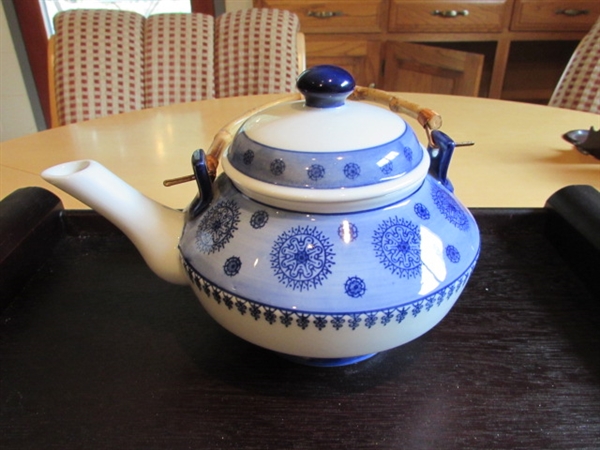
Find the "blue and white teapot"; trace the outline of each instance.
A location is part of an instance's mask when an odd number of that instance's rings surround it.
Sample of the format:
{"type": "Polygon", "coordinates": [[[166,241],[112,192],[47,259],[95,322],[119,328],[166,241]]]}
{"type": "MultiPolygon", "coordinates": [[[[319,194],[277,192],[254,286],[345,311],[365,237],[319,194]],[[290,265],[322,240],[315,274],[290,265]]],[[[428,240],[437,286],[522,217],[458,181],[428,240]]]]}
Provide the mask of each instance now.
{"type": "Polygon", "coordinates": [[[455,143],[439,130],[440,116],[381,91],[357,87],[349,73],[335,66],[316,66],[300,75],[297,88],[306,98],[272,104],[228,128],[217,136],[207,158],[203,151],[195,151],[191,161],[200,193],[184,211],[169,209],[145,197],[94,161],[76,161],[49,168],[41,176],[108,217],[133,241],[151,268],[167,281],[190,284],[205,309],[223,327],[246,340],[308,364],[333,366],[353,363],[415,339],[439,323],[455,303],[473,271],[480,249],[479,231],[473,216],[456,198],[446,174],[455,143]],[[426,151],[403,118],[377,105],[347,99],[357,98],[389,102],[390,109],[415,115],[426,129],[429,142],[426,151]],[[220,163],[223,171],[215,178],[216,164],[220,163]]]}

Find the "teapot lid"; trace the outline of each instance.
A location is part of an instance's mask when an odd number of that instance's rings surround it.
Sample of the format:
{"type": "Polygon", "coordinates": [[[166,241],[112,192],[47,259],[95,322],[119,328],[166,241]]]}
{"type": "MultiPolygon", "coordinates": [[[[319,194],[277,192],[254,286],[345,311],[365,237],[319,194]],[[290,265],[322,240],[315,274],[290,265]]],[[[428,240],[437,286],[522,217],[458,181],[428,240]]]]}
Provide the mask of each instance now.
{"type": "Polygon", "coordinates": [[[282,103],[265,109],[251,117],[240,127],[228,151],[223,155],[222,164],[225,172],[242,192],[259,201],[290,209],[318,212],[353,211],[389,204],[407,196],[419,187],[426,175],[429,167],[429,155],[423,149],[411,127],[399,116],[381,107],[372,104],[345,100],[355,89],[355,82],[347,71],[336,66],[322,65],[307,70],[300,75],[297,82],[298,90],[305,96],[305,100],[282,103]]]}

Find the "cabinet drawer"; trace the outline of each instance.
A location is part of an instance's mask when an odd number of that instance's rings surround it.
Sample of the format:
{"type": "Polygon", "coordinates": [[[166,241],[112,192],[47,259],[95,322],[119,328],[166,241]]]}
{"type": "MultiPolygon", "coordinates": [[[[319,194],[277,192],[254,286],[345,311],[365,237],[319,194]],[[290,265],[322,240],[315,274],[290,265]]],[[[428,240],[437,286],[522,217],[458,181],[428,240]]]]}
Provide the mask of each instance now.
{"type": "Polygon", "coordinates": [[[589,30],[600,14],[600,1],[596,0],[516,0],[515,7],[511,24],[511,29],[517,31],[574,31],[576,30],[585,31],[589,30]]]}
{"type": "Polygon", "coordinates": [[[254,6],[287,10],[297,14],[301,23],[301,31],[306,34],[315,33],[377,33],[385,30],[385,18],[387,10],[387,0],[337,0],[321,1],[275,0],[254,0],[254,6]]]}
{"type": "Polygon", "coordinates": [[[389,23],[389,30],[395,32],[497,32],[501,31],[508,9],[506,0],[472,0],[453,1],[435,0],[392,0],[390,8],[389,23]]]}

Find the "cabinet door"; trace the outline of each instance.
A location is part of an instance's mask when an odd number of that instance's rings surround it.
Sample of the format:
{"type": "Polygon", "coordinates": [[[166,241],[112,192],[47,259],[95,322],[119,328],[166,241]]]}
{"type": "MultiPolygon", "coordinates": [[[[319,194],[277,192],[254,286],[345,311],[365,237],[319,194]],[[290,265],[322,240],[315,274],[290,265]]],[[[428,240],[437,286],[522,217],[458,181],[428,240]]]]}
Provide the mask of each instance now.
{"type": "Polygon", "coordinates": [[[380,79],[381,55],[381,42],[367,39],[354,39],[350,36],[312,35],[308,34],[306,38],[306,53],[307,67],[323,64],[333,64],[344,68],[352,74],[357,84],[362,86],[379,85],[380,79]]]}
{"type": "Polygon", "coordinates": [[[433,46],[401,42],[386,42],[386,48],[384,78],[383,89],[390,91],[435,93],[474,96],[478,95],[484,60],[484,55],[447,49],[433,46]]]}

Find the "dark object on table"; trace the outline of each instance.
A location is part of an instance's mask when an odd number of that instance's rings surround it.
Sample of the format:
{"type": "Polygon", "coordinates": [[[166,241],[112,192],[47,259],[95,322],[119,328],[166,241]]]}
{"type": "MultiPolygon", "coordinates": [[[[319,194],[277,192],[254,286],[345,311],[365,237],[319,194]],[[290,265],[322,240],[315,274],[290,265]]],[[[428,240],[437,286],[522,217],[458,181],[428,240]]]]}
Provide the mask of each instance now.
{"type": "Polygon", "coordinates": [[[482,255],[468,286],[450,314],[430,333],[363,363],[339,368],[319,368],[297,365],[230,335],[210,318],[187,287],[168,284],[152,274],[126,236],[92,211],[56,211],[60,200],[41,189],[18,190],[10,201],[36,213],[27,216],[30,226],[12,227],[22,238],[13,251],[0,255],[0,273],[14,250],[27,245],[33,255],[46,258],[14,293],[10,304],[0,316],[0,448],[88,449],[289,448],[442,448],[446,449],[557,448],[596,449],[600,432],[600,276],[600,250],[585,237],[600,219],[585,203],[600,204],[600,193],[591,187],[573,186],[559,191],[549,199],[547,207],[532,209],[472,209],[482,234],[482,255]],[[28,243],[28,236],[47,236],[42,247],[28,243]],[[578,268],[589,268],[587,275],[578,268]]]}
{"type": "Polygon", "coordinates": [[[562,135],[563,139],[572,144],[582,153],[591,155],[600,160],[600,128],[597,132],[591,126],[589,130],[578,129],[570,131],[562,135]]]}

